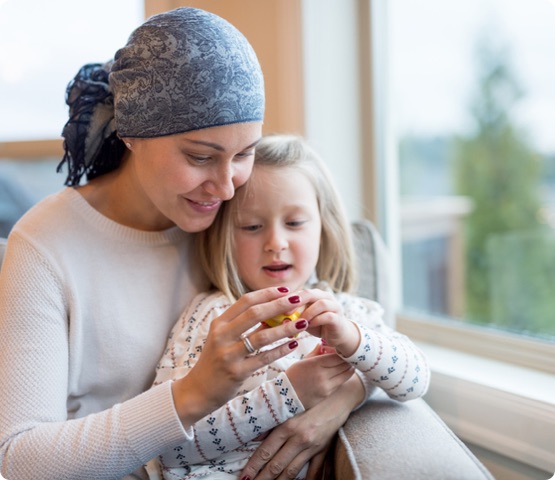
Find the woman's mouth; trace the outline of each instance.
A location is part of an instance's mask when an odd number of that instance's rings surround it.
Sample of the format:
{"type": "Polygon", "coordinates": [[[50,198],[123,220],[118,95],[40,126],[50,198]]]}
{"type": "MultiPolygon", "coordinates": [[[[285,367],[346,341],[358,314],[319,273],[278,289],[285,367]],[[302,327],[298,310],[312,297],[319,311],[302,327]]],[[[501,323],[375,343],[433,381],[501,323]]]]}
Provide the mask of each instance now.
{"type": "Polygon", "coordinates": [[[209,201],[197,201],[187,198],[185,199],[191,207],[196,211],[200,213],[211,213],[218,210],[221,205],[222,201],[221,200],[209,201]]]}

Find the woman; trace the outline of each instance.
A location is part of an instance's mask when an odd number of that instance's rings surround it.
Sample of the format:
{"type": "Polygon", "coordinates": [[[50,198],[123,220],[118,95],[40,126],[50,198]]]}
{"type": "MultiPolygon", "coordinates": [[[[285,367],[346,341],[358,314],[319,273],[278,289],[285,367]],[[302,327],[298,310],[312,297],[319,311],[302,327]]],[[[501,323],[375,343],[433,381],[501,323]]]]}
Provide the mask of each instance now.
{"type": "MultiPolygon", "coordinates": [[[[240,335],[261,320],[290,309],[291,303],[303,304],[305,300],[279,286],[244,296],[212,324],[201,360],[187,378],[148,389],[169,331],[188,301],[206,287],[189,235],[209,226],[222,202],[229,199],[250,174],[255,146],[260,139],[264,108],[263,78],[252,48],[239,32],[219,17],[197,9],[183,8],[152,17],[131,35],[127,44],[107,65],[85,65],[68,88],[69,120],[64,130],[68,187],[32,208],[11,231],[0,279],[0,473],[10,480],[33,478],[145,478],[143,463],[174,445],[191,440],[191,425],[232,397],[238,385],[254,371],[297,348],[295,339],[262,355],[250,357],[240,335]]],[[[318,474],[326,445],[364,393],[356,386],[342,388],[308,412],[274,430],[246,466],[244,478],[275,478],[283,472],[297,471],[312,458],[310,475],[318,474]]],[[[249,341],[257,349],[299,332],[293,324],[250,334],[249,341]]]]}
{"type": "MultiPolygon", "coordinates": [[[[290,308],[292,294],[280,286],[244,296],[212,325],[202,359],[187,378],[148,390],[168,333],[189,299],[207,286],[192,248],[190,233],[208,228],[220,206],[247,180],[252,168],[254,149],[261,136],[264,107],[263,78],[254,53],[245,38],[225,20],[201,10],[182,8],[153,17],[133,32],[126,44],[107,65],[85,65],[67,89],[70,118],[64,130],[68,188],[40,202],[19,221],[10,235],[0,278],[0,473],[10,480],[33,478],[145,478],[144,463],[167,448],[191,440],[191,425],[232,397],[238,385],[254,371],[297,348],[293,340],[264,355],[251,357],[239,335],[261,320],[290,308]]],[[[290,440],[312,419],[308,417],[277,431],[254,457],[245,475],[253,477],[260,469],[295,468],[302,458],[303,464],[323,447],[305,449],[290,440]]],[[[293,324],[257,332],[248,338],[256,349],[299,332],[293,324]]],[[[340,424],[340,418],[318,429],[318,436],[328,441],[340,424]]],[[[321,409],[333,408],[333,399],[322,403],[321,409]]]]}

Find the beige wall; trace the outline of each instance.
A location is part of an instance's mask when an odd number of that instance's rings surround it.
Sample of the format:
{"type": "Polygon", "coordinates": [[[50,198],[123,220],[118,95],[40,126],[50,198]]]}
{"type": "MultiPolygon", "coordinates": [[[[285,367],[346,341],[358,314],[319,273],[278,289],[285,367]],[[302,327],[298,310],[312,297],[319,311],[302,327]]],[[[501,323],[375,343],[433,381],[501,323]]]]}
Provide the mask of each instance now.
{"type": "Polygon", "coordinates": [[[190,6],[210,11],[228,20],[234,25],[248,38],[256,52],[264,72],[266,93],[266,111],[264,129],[264,133],[283,132],[304,134],[302,51],[301,4],[300,0],[199,0],[195,1],[171,0],[145,0],[145,13],[147,17],[159,12],[182,6],[190,6]]]}

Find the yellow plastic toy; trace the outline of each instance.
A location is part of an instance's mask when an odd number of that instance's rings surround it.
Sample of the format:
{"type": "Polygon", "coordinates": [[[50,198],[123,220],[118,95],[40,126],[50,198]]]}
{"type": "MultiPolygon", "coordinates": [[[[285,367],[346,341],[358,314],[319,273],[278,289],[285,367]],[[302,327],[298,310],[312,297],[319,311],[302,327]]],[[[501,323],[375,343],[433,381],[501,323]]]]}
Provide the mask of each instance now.
{"type": "Polygon", "coordinates": [[[287,319],[294,322],[298,320],[301,317],[302,311],[296,311],[291,314],[285,315],[287,314],[280,314],[273,317],[265,321],[266,324],[271,327],[275,327],[282,324],[287,319]]]}

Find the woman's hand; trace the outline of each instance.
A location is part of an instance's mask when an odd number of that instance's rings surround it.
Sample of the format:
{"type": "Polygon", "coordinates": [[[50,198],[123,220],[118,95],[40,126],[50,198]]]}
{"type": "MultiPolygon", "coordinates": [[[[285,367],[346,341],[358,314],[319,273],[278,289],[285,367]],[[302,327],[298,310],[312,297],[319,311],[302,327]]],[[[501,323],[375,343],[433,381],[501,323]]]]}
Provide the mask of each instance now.
{"type": "Polygon", "coordinates": [[[295,363],[286,370],[286,374],[294,388],[297,395],[305,409],[309,409],[316,405],[326,398],[345,383],[354,373],[354,367],[334,353],[323,354],[319,354],[321,348],[319,344],[316,348],[318,352],[313,352],[303,360],[295,363]]]}
{"type": "Polygon", "coordinates": [[[252,456],[243,470],[240,479],[245,480],[288,479],[295,478],[305,464],[310,461],[307,480],[316,480],[321,478],[326,453],[336,433],[345,422],[353,408],[363,401],[365,393],[364,387],[355,373],[344,385],[327,398],[311,409],[291,419],[274,429],[252,456]]]}
{"type": "Polygon", "coordinates": [[[303,318],[309,321],[310,325],[308,332],[323,339],[327,345],[333,347],[344,357],[348,357],[354,354],[360,343],[360,335],[359,330],[353,322],[344,317],[342,307],[331,293],[318,289],[309,289],[301,292],[303,300],[307,302],[307,306],[302,315],[303,318]]]}
{"type": "Polygon", "coordinates": [[[177,413],[185,427],[191,425],[207,414],[217,409],[235,395],[242,382],[254,372],[289,353],[297,347],[297,342],[293,340],[254,355],[248,349],[248,345],[257,350],[284,338],[291,337],[307,328],[307,321],[291,322],[275,328],[262,328],[248,334],[248,343],[243,341],[241,334],[247,331],[260,322],[281,312],[289,310],[301,301],[298,294],[288,296],[288,289],[279,287],[264,289],[246,294],[211,323],[209,332],[202,354],[188,375],[172,383],[172,391],[177,413]]]}

